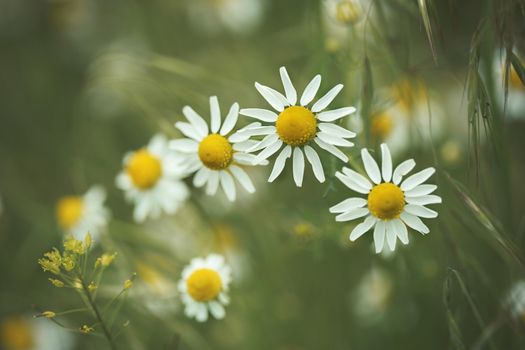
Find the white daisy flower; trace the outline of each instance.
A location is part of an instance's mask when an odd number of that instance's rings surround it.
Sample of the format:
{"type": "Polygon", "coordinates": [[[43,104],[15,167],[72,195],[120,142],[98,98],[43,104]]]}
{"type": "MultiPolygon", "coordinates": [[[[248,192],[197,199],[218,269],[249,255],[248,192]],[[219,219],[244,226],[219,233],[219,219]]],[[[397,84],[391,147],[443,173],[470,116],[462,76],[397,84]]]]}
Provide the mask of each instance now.
{"type": "Polygon", "coordinates": [[[73,333],[62,328],[53,323],[49,320],[45,318],[35,318],[31,316],[11,316],[0,321],[0,348],[5,349],[43,350],[69,350],[74,348],[74,338],[73,333]]]}
{"type": "Polygon", "coordinates": [[[425,169],[402,180],[414,167],[416,163],[413,159],[406,160],[393,169],[390,151],[386,144],[381,144],[382,158],[382,164],[381,169],[366,148],[361,150],[364,167],[371,182],[365,177],[355,171],[345,167],[342,172],[337,172],[336,176],[341,182],[354,191],[363,194],[367,194],[367,199],[361,198],[349,198],[330,208],[330,213],[337,213],[336,221],[348,221],[367,216],[365,220],[354,228],[350,235],[350,240],[355,241],[374,226],[374,239],[376,254],[384,249],[385,237],[390,250],[394,251],[397,238],[404,244],[408,244],[408,235],[406,225],[423,234],[427,234],[430,230],[419,218],[436,218],[438,213],[424,206],[430,204],[441,203],[441,197],[430,194],[438,187],[434,185],[422,184],[436,171],[432,167],[425,169]]]}
{"type": "MultiPolygon", "coordinates": [[[[235,133],[231,134],[238,120],[239,105],[235,102],[231,107],[221,127],[221,114],[218,100],[216,96],[210,97],[211,124],[209,128],[205,120],[189,106],[185,106],[182,111],[189,123],[177,121],[176,126],[187,138],[170,141],[170,148],[185,156],[188,173],[196,172],[193,181],[194,187],[202,187],[206,185],[206,194],[215,195],[220,184],[229,200],[234,201],[236,197],[236,191],[234,183],[234,178],[250,193],[255,192],[255,188],[250,178],[241,166],[252,166],[255,156],[244,151],[253,146],[257,142],[249,140],[249,135],[243,135],[241,130],[235,133]]],[[[260,123],[253,123],[248,127],[260,127],[260,123]]]]}
{"type": "Polygon", "coordinates": [[[223,256],[216,254],[211,254],[204,258],[193,258],[189,265],[184,268],[178,287],[181,294],[181,299],[185,306],[185,313],[188,317],[193,318],[200,322],[205,322],[208,318],[208,311],[215,319],[222,319],[225,315],[225,311],[224,306],[229,303],[229,298],[227,294],[229,285],[231,281],[231,268],[226,264],[223,256]]]}
{"type": "Polygon", "coordinates": [[[104,205],[106,198],[106,192],[103,187],[97,185],[91,187],[84,195],[78,196],[77,195],[65,196],[59,199],[56,206],[56,218],[60,227],[66,234],[70,234],[79,240],[84,240],[85,236],[89,232],[95,240],[106,227],[110,217],[110,211],[104,205]]]}
{"type": "Polygon", "coordinates": [[[286,96],[271,88],[255,82],[255,87],[264,98],[278,113],[269,110],[256,108],[247,108],[240,110],[242,114],[274,125],[247,128],[243,133],[252,136],[265,135],[264,139],[246,151],[251,152],[262,149],[254,160],[253,164],[258,164],[283,148],[275,160],[274,166],[268,181],[272,182],[280,175],[284,168],[287,159],[293,155],[293,175],[295,183],[298,187],[302,186],[305,164],[304,155],[310,163],[315,176],[319,182],[325,182],[325,176],[319,156],[313,147],[313,143],[339,158],[344,162],[348,162],[348,157],[335,146],[350,147],[354,144],[346,139],[356,137],[356,134],[333,123],[336,120],[349,115],[357,110],[353,107],[345,107],[332,110],[325,110],[343,88],[343,84],[338,84],[311,106],[307,107],[313,100],[318,91],[321,81],[321,75],[316,75],[306,87],[299,101],[299,105],[295,105],[298,99],[296,90],[291,81],[285,67],[280,67],[280,73],[286,96]]]}
{"type": "Polygon", "coordinates": [[[125,192],[126,199],[135,205],[133,216],[135,221],[141,222],[148,218],[159,218],[162,212],[169,214],[174,214],[189,196],[189,190],[181,179],[185,174],[185,167],[181,164],[182,159],[168,148],[168,141],[164,135],[158,134],[153,137],[145,148],[126,154],[123,160],[124,170],[116,177],[116,186],[125,192]]]}

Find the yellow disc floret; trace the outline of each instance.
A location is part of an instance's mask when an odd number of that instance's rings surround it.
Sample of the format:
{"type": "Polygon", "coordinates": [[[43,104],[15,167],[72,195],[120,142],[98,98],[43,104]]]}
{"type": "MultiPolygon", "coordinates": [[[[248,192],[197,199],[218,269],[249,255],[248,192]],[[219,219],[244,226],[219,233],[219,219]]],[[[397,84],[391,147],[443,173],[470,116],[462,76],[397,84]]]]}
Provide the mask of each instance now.
{"type": "Polygon", "coordinates": [[[74,225],[78,223],[84,211],[84,205],[82,197],[76,196],[68,196],[60,199],[57,204],[56,211],[57,220],[60,226],[65,230],[71,229],[74,225]]]}
{"type": "Polygon", "coordinates": [[[314,138],[316,134],[317,122],[313,113],[307,108],[300,106],[292,106],[285,109],[280,113],[276,122],[276,127],[277,133],[282,141],[289,145],[296,146],[304,145],[314,138]]]}
{"type": "Polygon", "coordinates": [[[344,0],[339,2],[336,6],[336,17],[337,21],[343,24],[353,24],[357,22],[361,17],[361,10],[359,4],[353,1],[349,0],[344,0]]]}
{"type": "Polygon", "coordinates": [[[232,146],[226,138],[218,134],[210,134],[200,142],[198,152],[199,157],[203,164],[210,169],[215,170],[221,170],[227,168],[231,163],[233,159],[233,150],[232,146]]]}
{"type": "Polygon", "coordinates": [[[373,116],[371,122],[370,131],[373,137],[380,140],[384,140],[391,134],[393,126],[393,120],[390,114],[383,112],[373,116]]]}
{"type": "Polygon", "coordinates": [[[376,217],[383,220],[391,220],[399,217],[402,212],[405,205],[404,194],[402,190],[397,185],[390,183],[381,183],[381,184],[374,186],[368,196],[368,210],[376,217]]]}
{"type": "Polygon", "coordinates": [[[216,298],[221,291],[222,287],[221,279],[218,273],[214,270],[206,268],[196,269],[188,278],[187,281],[187,290],[189,294],[194,300],[203,302],[204,301],[208,301],[216,298]]]}
{"type": "Polygon", "coordinates": [[[162,166],[160,160],[145,149],[136,152],[132,155],[127,165],[126,170],[133,182],[135,186],[141,189],[147,189],[153,187],[161,176],[162,174],[162,166]]]}

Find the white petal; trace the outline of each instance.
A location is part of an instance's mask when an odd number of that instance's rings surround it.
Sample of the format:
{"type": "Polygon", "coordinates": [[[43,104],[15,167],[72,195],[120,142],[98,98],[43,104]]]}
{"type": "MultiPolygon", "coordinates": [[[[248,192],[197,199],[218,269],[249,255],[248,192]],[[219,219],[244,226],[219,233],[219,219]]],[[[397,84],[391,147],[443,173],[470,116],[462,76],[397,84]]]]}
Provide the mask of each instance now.
{"type": "Polygon", "coordinates": [[[347,212],[343,213],[336,216],[335,220],[338,222],[347,221],[353,220],[364,216],[368,214],[369,214],[369,212],[368,208],[357,208],[347,212]]]}
{"type": "Polygon", "coordinates": [[[402,182],[400,187],[404,191],[408,191],[423,183],[425,181],[433,174],[434,174],[435,170],[433,167],[430,167],[410,176],[402,182]]]}
{"type": "Polygon", "coordinates": [[[404,209],[407,213],[421,217],[426,218],[434,218],[438,216],[438,214],[436,211],[432,210],[420,205],[419,205],[410,204],[406,205],[404,209]]]}
{"type": "Polygon", "coordinates": [[[437,187],[436,185],[428,184],[424,184],[416,187],[409,191],[405,191],[405,196],[414,197],[423,196],[432,193],[437,187]]]}
{"type": "Polygon", "coordinates": [[[378,220],[375,225],[373,237],[374,239],[375,249],[376,253],[380,253],[383,249],[385,238],[385,222],[381,220],[378,220]]]}
{"type": "Polygon", "coordinates": [[[208,126],[204,119],[196,112],[190,106],[186,106],[184,107],[183,107],[182,111],[187,120],[193,125],[195,129],[199,134],[199,135],[203,137],[207,135],[208,133],[208,126]]]}
{"type": "Polygon", "coordinates": [[[179,122],[175,123],[175,125],[185,136],[200,142],[203,138],[200,133],[198,133],[192,125],[188,123],[184,122],[179,122]]]}
{"type": "Polygon", "coordinates": [[[404,223],[399,219],[395,219],[391,221],[393,225],[394,230],[397,236],[404,245],[408,244],[409,242],[407,229],[404,223]]]}
{"type": "Polygon", "coordinates": [[[274,143],[279,139],[278,135],[274,133],[267,135],[263,140],[257,143],[250,148],[245,151],[247,152],[254,152],[261,149],[265,148],[274,143]]]}
{"type": "Polygon", "coordinates": [[[232,146],[235,151],[246,152],[246,150],[251,148],[256,145],[260,143],[260,141],[254,140],[245,140],[247,141],[238,142],[233,144],[233,146],[232,146]]]}
{"type": "Polygon", "coordinates": [[[322,165],[319,157],[316,151],[311,147],[307,145],[304,148],[305,153],[308,160],[312,166],[312,170],[313,170],[315,176],[320,183],[322,183],[325,181],[325,177],[322,165]]]}
{"type": "Polygon", "coordinates": [[[255,86],[258,91],[269,104],[276,110],[280,112],[282,112],[283,111],[286,104],[281,101],[278,96],[277,96],[267,87],[256,82],[255,86]]]}
{"type": "Polygon", "coordinates": [[[281,173],[284,168],[286,161],[291,155],[292,151],[292,147],[288,144],[280,153],[275,161],[274,166],[270,175],[268,182],[273,182],[281,173]]]}
{"type": "Polygon", "coordinates": [[[396,241],[397,237],[392,221],[386,221],[385,224],[386,239],[389,247],[391,251],[395,250],[396,241]]]}
{"type": "Polygon", "coordinates": [[[341,213],[365,206],[367,204],[367,200],[363,198],[359,198],[355,197],[353,198],[349,198],[329,208],[330,213],[341,213]]]}
{"type": "Polygon", "coordinates": [[[343,173],[347,175],[355,182],[361,187],[367,189],[367,190],[371,190],[373,186],[371,182],[366,178],[352,169],[345,167],[342,168],[343,173]]]}
{"type": "Polygon", "coordinates": [[[318,126],[320,130],[328,134],[344,138],[352,138],[356,136],[356,133],[355,133],[344,128],[338,125],[330,123],[319,123],[318,126]]]}
{"type": "Polygon", "coordinates": [[[215,318],[219,320],[224,318],[225,316],[225,310],[224,308],[219,302],[215,301],[211,301],[208,303],[210,312],[213,316],[215,318]]]}
{"type": "Polygon", "coordinates": [[[210,172],[206,188],[206,194],[209,195],[215,195],[217,191],[219,183],[219,172],[217,171],[210,171],[210,172]]]}
{"type": "Polygon", "coordinates": [[[335,98],[339,93],[342,90],[343,86],[342,84],[338,84],[329,91],[315,103],[312,107],[312,112],[316,113],[320,111],[325,109],[335,98]]]}
{"type": "Polygon", "coordinates": [[[236,192],[234,182],[232,177],[228,172],[224,171],[220,171],[219,173],[221,185],[227,197],[230,201],[234,201],[236,197],[236,192]]]}
{"type": "Polygon", "coordinates": [[[274,122],[277,120],[278,116],[275,112],[264,109],[256,108],[242,108],[239,113],[242,115],[258,119],[259,120],[266,122],[274,122]]]}
{"type": "Polygon", "coordinates": [[[340,172],[336,172],[335,175],[339,180],[349,188],[356,192],[364,194],[367,194],[371,191],[368,189],[363,187],[353,179],[350,177],[345,175],[340,172]]]}
{"type": "Polygon", "coordinates": [[[202,187],[208,180],[210,176],[211,171],[207,168],[203,166],[195,175],[193,179],[193,185],[196,187],[202,187]]]}
{"type": "Polygon", "coordinates": [[[412,170],[416,163],[413,159],[410,159],[403,162],[396,167],[393,173],[392,182],[397,185],[401,182],[403,176],[404,176],[412,170]]]}
{"type": "Polygon", "coordinates": [[[429,233],[429,229],[428,228],[422,221],[419,217],[415,216],[406,212],[402,212],[400,216],[401,220],[407,225],[413,229],[423,234],[425,234],[429,233]]]}
{"type": "Polygon", "coordinates": [[[276,132],[276,127],[274,126],[259,126],[261,127],[256,127],[244,130],[240,132],[238,132],[249,137],[256,136],[260,136],[264,135],[275,134],[276,132]]]}
{"type": "Polygon", "coordinates": [[[348,161],[348,157],[341,151],[334,146],[327,143],[323,141],[316,137],[314,140],[319,146],[320,147],[327,151],[341,160],[346,163],[348,161]]]}
{"type": "Polygon", "coordinates": [[[285,67],[281,67],[279,71],[288,102],[292,105],[295,105],[297,101],[297,93],[291,81],[287,71],[285,67]]]}
{"type": "Polygon", "coordinates": [[[231,132],[237,122],[238,118],[239,110],[239,105],[238,103],[234,103],[231,107],[220,130],[220,134],[224,136],[231,132]]]}
{"type": "Polygon", "coordinates": [[[199,304],[196,315],[196,320],[199,322],[203,322],[207,321],[208,317],[208,311],[205,305],[206,304],[199,304]]]}
{"type": "Polygon", "coordinates": [[[197,152],[199,144],[193,140],[189,139],[178,139],[174,140],[169,141],[169,148],[172,150],[181,152],[186,153],[192,153],[197,152]]]}
{"type": "Polygon", "coordinates": [[[405,198],[406,202],[410,204],[423,205],[442,203],[442,198],[436,195],[422,195],[424,196],[413,197],[405,196],[405,198]]]}
{"type": "Polygon", "coordinates": [[[301,105],[304,106],[310,103],[314,98],[320,86],[321,81],[321,77],[320,75],[316,75],[309,83],[306,87],[301,97],[300,102],[301,105]]]}
{"type": "Polygon", "coordinates": [[[237,166],[233,165],[232,164],[229,168],[233,175],[246,190],[247,192],[251,193],[255,192],[255,188],[251,180],[245,171],[241,168],[237,166]]]}
{"type": "Polygon", "coordinates": [[[258,154],[254,159],[252,163],[252,165],[257,165],[268,158],[279,150],[283,143],[281,140],[277,140],[275,143],[270,145],[258,154]]]}
{"type": "Polygon", "coordinates": [[[364,147],[361,151],[362,158],[365,169],[368,175],[372,181],[376,184],[382,183],[381,182],[381,175],[379,169],[379,168],[376,162],[369,153],[367,149],[364,147]]]}
{"type": "Polygon", "coordinates": [[[371,229],[377,221],[377,219],[371,215],[370,215],[361,223],[354,228],[351,233],[349,237],[350,241],[354,241],[360,237],[365,233],[371,229]]]}
{"type": "Polygon", "coordinates": [[[329,144],[336,146],[345,147],[350,147],[354,145],[353,143],[346,140],[340,137],[329,134],[321,131],[317,133],[317,137],[326,143],[329,144]]]}
{"type": "Polygon", "coordinates": [[[382,159],[382,175],[384,182],[390,182],[390,181],[392,177],[392,160],[391,156],[390,151],[387,145],[383,143],[382,145],[381,143],[382,159]]]}
{"type": "Polygon", "coordinates": [[[293,157],[293,177],[297,187],[301,187],[302,185],[303,178],[304,172],[304,157],[303,153],[300,148],[301,147],[296,147],[294,148],[293,157]]]}
{"type": "Polygon", "coordinates": [[[353,107],[345,107],[337,109],[321,112],[322,113],[317,114],[316,118],[321,121],[326,122],[331,122],[351,114],[355,112],[357,108],[353,107]]]}
{"type": "Polygon", "coordinates": [[[209,101],[210,105],[211,117],[211,132],[216,134],[219,130],[221,122],[220,107],[218,101],[217,96],[212,96],[209,101]]]}
{"type": "MultiPolygon", "coordinates": [[[[235,152],[233,156],[235,162],[239,164],[244,165],[253,166],[253,162],[257,159],[255,155],[241,152],[235,152]]],[[[269,161],[265,160],[264,160],[259,163],[259,165],[267,165],[269,161]]]]}

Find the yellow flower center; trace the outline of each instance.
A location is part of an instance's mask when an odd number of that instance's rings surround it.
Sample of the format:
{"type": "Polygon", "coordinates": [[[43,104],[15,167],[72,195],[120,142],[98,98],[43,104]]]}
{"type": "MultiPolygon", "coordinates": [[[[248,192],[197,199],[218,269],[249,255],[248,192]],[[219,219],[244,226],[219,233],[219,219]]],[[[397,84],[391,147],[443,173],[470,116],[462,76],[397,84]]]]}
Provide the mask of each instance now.
{"type": "Polygon", "coordinates": [[[133,182],[135,186],[141,189],[148,189],[155,185],[162,174],[162,168],[160,160],[144,149],[136,152],[132,155],[127,165],[126,170],[133,182]]]}
{"type": "Polygon", "coordinates": [[[233,150],[232,146],[226,138],[218,134],[210,134],[201,141],[199,145],[198,154],[200,159],[205,166],[213,170],[221,170],[227,168],[231,163],[233,159],[233,150]]]}
{"type": "Polygon", "coordinates": [[[196,269],[188,278],[187,281],[187,289],[189,294],[194,300],[199,301],[208,301],[213,299],[217,297],[221,290],[222,286],[221,278],[218,273],[214,270],[206,268],[196,269]]]}
{"type": "Polygon", "coordinates": [[[17,318],[13,317],[3,321],[0,327],[1,331],[2,348],[13,350],[28,350],[34,348],[34,341],[30,325],[27,321],[21,318],[17,318]]]}
{"type": "Polygon", "coordinates": [[[512,67],[510,68],[509,79],[509,84],[513,89],[520,90],[525,90],[525,87],[514,67],[512,67]]]}
{"type": "Polygon", "coordinates": [[[68,196],[60,199],[57,204],[56,210],[56,214],[57,220],[59,224],[63,229],[67,230],[72,228],[76,224],[77,224],[83,213],[84,209],[84,205],[82,197],[76,196],[68,196]]]}
{"type": "Polygon", "coordinates": [[[359,5],[352,1],[346,0],[344,1],[340,1],[336,6],[336,20],[343,24],[352,24],[357,22],[360,18],[361,13],[359,5]]]}
{"type": "Polygon", "coordinates": [[[276,127],[277,133],[282,141],[289,145],[296,146],[304,145],[314,138],[316,134],[317,122],[313,113],[307,108],[300,106],[292,106],[285,109],[280,113],[276,122],[276,127]]]}
{"type": "Polygon", "coordinates": [[[370,130],[373,137],[380,140],[384,140],[391,134],[393,126],[393,119],[389,114],[385,113],[381,113],[372,117],[371,126],[370,130]]]}
{"type": "Polygon", "coordinates": [[[404,194],[402,190],[397,185],[390,183],[381,183],[381,184],[374,186],[368,196],[368,208],[373,215],[378,218],[384,220],[391,220],[399,217],[402,212],[405,205],[404,194]]]}

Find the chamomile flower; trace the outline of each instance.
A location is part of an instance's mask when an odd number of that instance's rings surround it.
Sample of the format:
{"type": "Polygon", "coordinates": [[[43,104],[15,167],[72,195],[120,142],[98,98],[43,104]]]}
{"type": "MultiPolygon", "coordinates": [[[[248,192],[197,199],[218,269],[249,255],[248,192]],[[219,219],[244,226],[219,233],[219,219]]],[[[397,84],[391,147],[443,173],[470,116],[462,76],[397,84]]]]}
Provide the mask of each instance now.
{"type": "Polygon", "coordinates": [[[83,195],[75,195],[65,196],[59,199],[56,205],[56,217],[59,227],[67,234],[73,235],[76,239],[83,240],[88,232],[95,238],[104,230],[109,220],[110,212],[104,205],[106,198],[106,192],[103,187],[97,185],[92,187],[83,195]]]}
{"type": "Polygon", "coordinates": [[[336,120],[349,115],[357,110],[353,107],[345,107],[332,110],[325,110],[343,88],[343,84],[338,84],[319,99],[312,106],[308,107],[315,97],[319,89],[321,81],[321,75],[316,75],[306,87],[296,106],[298,99],[296,90],[291,81],[285,67],[280,67],[280,73],[286,96],[271,88],[255,82],[255,87],[263,97],[277,112],[265,109],[253,108],[242,109],[239,113],[274,125],[247,128],[243,133],[252,136],[266,135],[263,140],[246,151],[251,152],[261,149],[263,150],[254,158],[253,164],[259,164],[277,152],[281,150],[275,161],[271,174],[268,181],[272,182],[280,175],[284,168],[287,159],[293,156],[293,175],[295,183],[298,187],[302,186],[305,165],[305,156],[312,166],[314,174],[319,182],[325,182],[324,171],[317,151],[311,146],[315,143],[319,147],[327,151],[347,163],[348,157],[335,146],[350,147],[354,144],[346,139],[356,137],[356,134],[333,123],[336,120]]]}
{"type": "Polygon", "coordinates": [[[381,252],[385,245],[385,236],[389,250],[394,251],[398,237],[403,244],[408,244],[408,235],[406,225],[423,234],[427,234],[429,230],[420,218],[436,218],[438,213],[424,206],[430,204],[441,203],[441,197],[430,194],[438,187],[434,185],[423,184],[436,170],[431,167],[423,170],[410,176],[404,180],[402,179],[415,167],[415,161],[411,159],[404,161],[393,170],[390,152],[387,144],[381,144],[382,158],[381,169],[366,148],[362,149],[361,153],[365,169],[372,182],[360,174],[348,168],[343,168],[342,173],[337,171],[336,176],[339,180],[353,191],[367,195],[367,199],[354,197],[345,200],[330,208],[330,212],[337,213],[336,221],[348,221],[366,216],[365,220],[354,228],[350,235],[350,240],[354,241],[374,227],[374,240],[376,253],[381,252]]]}
{"type": "Polygon", "coordinates": [[[189,196],[188,188],[181,180],[185,173],[185,168],[182,164],[180,158],[168,148],[168,142],[165,136],[157,134],[151,140],[147,146],[136,151],[126,154],[123,161],[124,170],[116,177],[116,186],[125,192],[126,199],[135,205],[133,216],[135,221],[141,222],[148,218],[158,218],[163,212],[167,214],[174,214],[189,196]]]}
{"type": "Polygon", "coordinates": [[[185,306],[185,313],[188,317],[193,318],[200,322],[205,322],[208,318],[208,311],[215,319],[222,319],[225,315],[225,311],[224,306],[230,302],[227,294],[229,285],[231,281],[231,268],[226,264],[223,256],[215,254],[211,254],[204,258],[194,258],[189,265],[184,268],[178,287],[181,294],[182,301],[185,306]]]}
{"type": "MultiPolygon", "coordinates": [[[[250,178],[241,166],[252,166],[255,156],[244,151],[255,144],[255,141],[248,140],[249,136],[241,134],[240,132],[232,133],[238,119],[239,105],[235,102],[231,107],[221,127],[221,116],[220,107],[216,96],[210,97],[211,123],[210,128],[201,116],[188,106],[183,107],[183,113],[189,123],[177,121],[176,126],[187,138],[174,140],[170,142],[171,149],[181,153],[188,166],[187,170],[189,174],[196,172],[192,182],[196,188],[206,186],[206,194],[213,195],[218,191],[219,183],[229,200],[234,201],[236,197],[234,178],[250,193],[255,192],[255,188],[250,178]]],[[[250,127],[260,126],[260,123],[253,123],[250,127]]]]}

